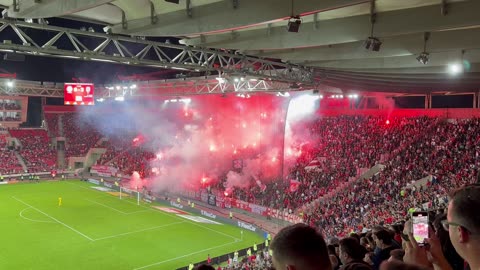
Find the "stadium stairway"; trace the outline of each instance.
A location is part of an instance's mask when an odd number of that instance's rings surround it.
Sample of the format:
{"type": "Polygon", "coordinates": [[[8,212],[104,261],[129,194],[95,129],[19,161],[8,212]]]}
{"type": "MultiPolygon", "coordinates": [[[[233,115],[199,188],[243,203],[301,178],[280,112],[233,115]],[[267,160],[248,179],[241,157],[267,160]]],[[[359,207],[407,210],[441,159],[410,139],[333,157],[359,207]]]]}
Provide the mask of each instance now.
{"type": "Polygon", "coordinates": [[[19,163],[22,166],[23,170],[24,171],[28,171],[27,165],[26,164],[22,156],[16,151],[14,151],[15,156],[16,156],[19,163]]]}
{"type": "Polygon", "coordinates": [[[59,136],[61,137],[65,137],[64,133],[63,124],[63,119],[64,115],[62,114],[60,114],[58,120],[58,126],[59,136]]]}

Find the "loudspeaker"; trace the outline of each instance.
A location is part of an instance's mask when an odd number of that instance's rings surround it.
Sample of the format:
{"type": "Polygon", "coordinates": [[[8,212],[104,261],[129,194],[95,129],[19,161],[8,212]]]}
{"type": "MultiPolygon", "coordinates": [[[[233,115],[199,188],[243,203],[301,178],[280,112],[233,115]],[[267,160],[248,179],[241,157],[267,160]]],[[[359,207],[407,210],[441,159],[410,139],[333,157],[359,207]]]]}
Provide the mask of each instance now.
{"type": "Polygon", "coordinates": [[[293,19],[295,20],[291,20],[288,22],[288,26],[287,28],[288,32],[293,32],[297,33],[299,30],[301,24],[301,20],[299,19],[293,19]]]}

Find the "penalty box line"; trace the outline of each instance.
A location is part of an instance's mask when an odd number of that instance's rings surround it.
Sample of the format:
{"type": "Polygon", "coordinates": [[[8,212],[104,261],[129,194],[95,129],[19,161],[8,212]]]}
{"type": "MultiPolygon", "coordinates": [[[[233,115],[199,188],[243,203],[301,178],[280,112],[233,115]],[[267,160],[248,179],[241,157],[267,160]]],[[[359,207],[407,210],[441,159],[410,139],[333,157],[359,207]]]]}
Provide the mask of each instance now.
{"type": "Polygon", "coordinates": [[[238,242],[239,241],[234,241],[224,244],[220,245],[194,252],[180,256],[166,260],[154,263],[136,268],[132,269],[135,270],[139,270],[148,268],[172,261],[173,261],[187,257],[201,253],[215,249],[230,245],[238,242]]]}
{"type": "Polygon", "coordinates": [[[12,198],[25,205],[37,211],[50,218],[56,222],[64,226],[82,236],[87,239],[91,241],[94,241],[94,239],[93,239],[81,232],[68,225],[53,217],[44,212],[25,202],[19,199],[14,196],[12,196],[12,198]]]}
{"type": "Polygon", "coordinates": [[[149,211],[147,210],[142,210],[130,212],[126,212],[119,210],[115,208],[99,202],[92,200],[89,199],[85,199],[85,200],[99,205],[112,210],[122,214],[125,215],[129,215],[144,212],[149,211]]]}
{"type": "MultiPolygon", "coordinates": [[[[213,232],[230,238],[238,242],[240,239],[228,234],[212,229],[189,220],[186,220],[175,215],[168,214],[158,210],[151,207],[147,207],[142,205],[138,205],[135,203],[131,202],[127,200],[123,200],[123,201],[137,206],[151,211],[165,215],[169,217],[172,217],[179,220],[185,221],[191,224],[196,226],[213,232]]],[[[68,184],[81,188],[92,191],[91,189],[82,186],[77,184],[65,182],[68,184]]],[[[110,196],[110,195],[102,193],[106,196],[110,196]]]]}
{"type": "Polygon", "coordinates": [[[184,222],[173,222],[175,223],[171,223],[163,225],[138,230],[125,233],[123,233],[115,235],[103,237],[95,239],[93,240],[96,241],[103,240],[107,239],[114,238],[122,236],[136,233],[153,230],[157,229],[171,226],[183,223],[186,223],[184,222]]]}

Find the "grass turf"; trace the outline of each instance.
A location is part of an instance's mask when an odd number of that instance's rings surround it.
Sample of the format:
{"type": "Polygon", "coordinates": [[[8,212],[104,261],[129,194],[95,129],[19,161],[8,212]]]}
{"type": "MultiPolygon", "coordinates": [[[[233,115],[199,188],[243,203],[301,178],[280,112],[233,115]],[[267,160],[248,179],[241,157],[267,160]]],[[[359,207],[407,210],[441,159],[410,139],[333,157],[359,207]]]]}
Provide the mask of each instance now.
{"type": "Polygon", "coordinates": [[[208,254],[212,257],[227,253],[262,242],[261,237],[245,230],[241,239],[240,229],[235,226],[198,223],[152,208],[150,204],[136,205],[134,198],[120,199],[107,193],[92,189],[89,182],[71,181],[0,185],[0,269],[117,269],[166,269],[173,270],[193,262],[205,260],[208,254]],[[62,206],[58,206],[58,197],[62,197],[62,206]]]}

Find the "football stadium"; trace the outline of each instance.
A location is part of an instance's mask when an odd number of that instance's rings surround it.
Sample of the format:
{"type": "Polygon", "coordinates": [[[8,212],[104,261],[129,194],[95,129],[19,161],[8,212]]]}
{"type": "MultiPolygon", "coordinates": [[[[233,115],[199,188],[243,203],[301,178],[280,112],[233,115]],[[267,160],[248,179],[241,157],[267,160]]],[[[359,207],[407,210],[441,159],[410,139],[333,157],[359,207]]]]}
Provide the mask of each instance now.
{"type": "Polygon", "coordinates": [[[112,0],[0,0],[0,198],[0,269],[225,270],[480,270],[480,236],[480,39],[479,0],[112,0]]]}

